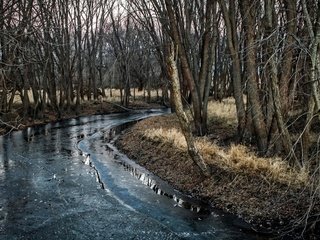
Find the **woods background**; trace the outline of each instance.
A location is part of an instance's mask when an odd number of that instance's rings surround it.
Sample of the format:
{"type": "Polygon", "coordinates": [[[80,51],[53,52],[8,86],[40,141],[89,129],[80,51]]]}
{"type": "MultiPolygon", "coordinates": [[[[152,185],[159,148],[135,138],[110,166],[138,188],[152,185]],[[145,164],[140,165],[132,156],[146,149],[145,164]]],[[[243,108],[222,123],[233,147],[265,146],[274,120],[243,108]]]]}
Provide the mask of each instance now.
{"type": "Polygon", "coordinates": [[[195,135],[205,135],[207,130],[207,108],[209,99],[219,100],[230,96],[234,97],[237,110],[238,128],[238,141],[252,143],[260,155],[269,156],[280,154],[295,168],[318,169],[319,161],[319,112],[320,108],[319,81],[320,2],[314,0],[249,0],[235,1],[129,0],[125,1],[101,0],[62,1],[28,0],[17,1],[0,0],[0,108],[2,125],[13,119],[41,118],[48,109],[59,115],[64,111],[80,111],[81,102],[110,97],[114,88],[121,90],[121,104],[128,107],[133,88],[149,92],[153,89],[161,89],[161,102],[168,105],[171,101],[169,92],[172,88],[168,60],[174,50],[183,106],[190,106],[194,124],[193,131],[195,135]],[[19,96],[20,104],[14,101],[19,96]]]}

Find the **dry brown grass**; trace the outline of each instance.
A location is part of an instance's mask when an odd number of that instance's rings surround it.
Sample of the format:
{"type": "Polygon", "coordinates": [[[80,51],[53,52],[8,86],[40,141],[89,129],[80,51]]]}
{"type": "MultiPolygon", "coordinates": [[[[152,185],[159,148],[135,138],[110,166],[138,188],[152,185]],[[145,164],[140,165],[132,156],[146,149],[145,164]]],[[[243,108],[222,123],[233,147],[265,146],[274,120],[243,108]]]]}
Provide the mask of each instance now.
{"type": "MultiPolygon", "coordinates": [[[[107,88],[104,90],[106,95],[106,100],[110,102],[120,102],[120,90],[118,89],[109,89],[107,88]],[[112,97],[111,95],[110,91],[111,93],[112,91],[112,97]]],[[[136,88],[135,90],[135,97],[138,99],[142,99],[144,96],[144,91],[138,91],[136,88]]],[[[19,92],[16,92],[13,103],[16,104],[21,104],[21,98],[19,94],[19,92]]],[[[32,90],[29,90],[27,91],[30,102],[30,103],[34,103],[34,99],[33,95],[32,90]]],[[[157,94],[156,90],[152,90],[151,93],[151,97],[155,97],[158,95],[157,94]]],[[[133,99],[134,90],[133,87],[130,91],[133,99]]],[[[59,98],[60,92],[58,89],[57,94],[58,100],[59,98]]],[[[8,101],[9,100],[11,96],[9,93],[8,97],[8,101]]],[[[159,95],[161,95],[161,90],[159,90],[159,95]]],[[[38,92],[42,94],[43,94],[41,89],[41,91],[38,92]]]]}
{"type": "MultiPolygon", "coordinates": [[[[295,185],[299,186],[307,184],[309,180],[308,173],[304,170],[293,170],[286,161],[280,158],[263,158],[259,157],[245,146],[237,144],[237,145],[234,144],[227,148],[220,147],[216,144],[205,137],[196,139],[196,144],[207,163],[217,166],[221,168],[230,170],[234,172],[243,173],[251,175],[254,174],[260,176],[265,181],[270,183],[277,182],[289,185],[295,185]]],[[[170,144],[179,149],[185,151],[187,150],[186,142],[177,122],[177,121],[168,120],[171,124],[164,124],[165,128],[157,125],[153,128],[145,128],[143,135],[150,140],[166,144],[170,144]]],[[[235,107],[231,99],[228,99],[220,103],[212,102],[211,101],[209,109],[211,119],[218,118],[225,123],[234,125],[236,123],[235,114],[235,107]]]]}
{"type": "MultiPolygon", "coordinates": [[[[219,166],[220,168],[232,170],[234,172],[240,172],[248,174],[258,174],[265,180],[271,182],[278,182],[290,185],[297,185],[306,184],[309,179],[307,172],[303,170],[299,171],[292,169],[285,161],[280,158],[262,158],[257,156],[246,147],[242,145],[233,145],[227,149],[223,149],[214,143],[210,142],[207,138],[198,138],[196,141],[196,145],[209,164],[213,164],[219,166]]],[[[170,144],[179,149],[185,151],[188,149],[183,135],[178,127],[168,129],[158,128],[146,129],[143,136],[146,137],[150,140],[166,144],[170,144]]]]}
{"type": "MultiPolygon", "coordinates": [[[[209,125],[212,122],[217,122],[225,124],[230,125],[236,125],[237,121],[236,114],[236,109],[235,102],[234,98],[231,97],[223,99],[221,102],[215,101],[210,101],[209,100],[207,112],[208,110],[208,121],[209,125]]],[[[186,112],[186,114],[190,121],[192,120],[192,114],[189,110],[191,110],[191,108],[186,112]]]]}
{"type": "Polygon", "coordinates": [[[224,99],[220,102],[214,101],[216,102],[211,101],[209,102],[208,107],[208,120],[209,122],[218,119],[224,120],[227,124],[231,124],[233,125],[237,123],[236,112],[236,108],[234,98],[227,98],[225,99],[224,99]]]}
{"type": "MultiPolygon", "coordinates": [[[[105,89],[105,93],[107,97],[107,100],[111,102],[119,102],[121,97],[120,90],[118,89],[111,89],[112,92],[112,96],[111,97],[110,90],[110,89],[105,89]]],[[[130,91],[132,96],[130,97],[133,99],[134,94],[137,99],[142,99],[145,94],[147,98],[147,92],[143,91],[139,91],[136,89],[134,89],[132,87],[130,91]]],[[[151,93],[151,97],[155,97],[157,96],[157,92],[156,90],[152,90],[151,93]]],[[[161,95],[161,90],[158,91],[159,95],[161,95]]]]}

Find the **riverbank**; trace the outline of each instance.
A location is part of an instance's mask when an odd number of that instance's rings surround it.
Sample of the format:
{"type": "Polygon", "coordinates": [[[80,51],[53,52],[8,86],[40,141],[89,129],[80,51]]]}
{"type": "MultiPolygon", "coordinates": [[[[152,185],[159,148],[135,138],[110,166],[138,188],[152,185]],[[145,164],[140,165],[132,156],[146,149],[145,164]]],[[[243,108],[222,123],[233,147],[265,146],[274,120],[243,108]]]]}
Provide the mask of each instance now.
{"type": "MultiPolygon", "coordinates": [[[[172,114],[167,116],[155,117],[141,121],[125,131],[116,142],[117,147],[138,163],[157,175],[178,190],[193,197],[204,201],[215,207],[234,214],[252,224],[253,228],[275,234],[279,236],[283,236],[295,230],[289,237],[297,240],[305,229],[311,232],[318,231],[319,226],[314,225],[303,227],[306,214],[310,216],[320,214],[320,205],[318,201],[314,202],[312,195],[313,191],[308,174],[302,171],[294,171],[280,159],[267,159],[259,158],[251,151],[247,147],[233,144],[231,139],[234,139],[235,127],[233,123],[218,118],[211,120],[209,134],[206,138],[197,138],[197,145],[205,160],[210,166],[213,174],[209,177],[204,177],[188,155],[186,149],[186,144],[180,130],[176,116],[172,114]],[[310,212],[310,204],[314,204],[312,212],[310,212]]],[[[317,239],[308,234],[308,239],[317,239]]]]}
{"type": "MultiPolygon", "coordinates": [[[[72,106],[70,110],[65,109],[61,109],[61,115],[59,118],[57,113],[53,110],[47,109],[43,114],[42,118],[34,118],[30,117],[23,119],[20,115],[18,111],[13,111],[8,113],[4,113],[0,114],[0,136],[16,130],[21,130],[33,126],[41,125],[54,122],[83,116],[87,116],[99,114],[106,114],[126,112],[132,110],[138,109],[142,109],[157,108],[162,106],[156,103],[146,103],[142,101],[137,100],[130,103],[128,107],[124,108],[120,104],[116,102],[106,101],[86,101],[81,104],[79,109],[77,112],[72,106]]],[[[19,107],[15,108],[19,110],[19,107]]]]}
{"type": "MultiPolygon", "coordinates": [[[[209,127],[209,134],[204,138],[197,138],[197,145],[205,159],[212,169],[212,176],[208,178],[203,177],[186,152],[186,146],[177,121],[176,117],[172,115],[157,117],[145,120],[138,123],[124,133],[117,142],[117,146],[131,158],[157,175],[177,189],[193,197],[198,198],[222,210],[235,214],[244,219],[256,229],[262,229],[267,232],[277,232],[277,235],[282,235],[299,225],[299,235],[303,229],[305,216],[319,216],[320,209],[319,202],[315,202],[308,173],[292,171],[281,159],[264,159],[256,157],[254,152],[243,146],[233,144],[235,138],[236,126],[235,119],[229,116],[235,116],[234,104],[225,100],[220,105],[211,106],[215,111],[210,110],[209,127]],[[314,204],[312,213],[308,208],[314,204]]],[[[81,107],[81,114],[77,114],[73,111],[64,111],[60,120],[53,112],[47,111],[42,120],[34,120],[30,118],[25,121],[9,121],[10,126],[0,129],[0,135],[10,131],[70,118],[96,114],[104,114],[128,111],[114,103],[104,101],[102,102],[86,102],[81,107]]],[[[157,104],[147,104],[137,101],[129,106],[130,109],[157,108],[157,104]]],[[[318,226],[312,225],[306,228],[312,231],[318,226]]],[[[298,239],[297,235],[293,238],[298,239]]]]}

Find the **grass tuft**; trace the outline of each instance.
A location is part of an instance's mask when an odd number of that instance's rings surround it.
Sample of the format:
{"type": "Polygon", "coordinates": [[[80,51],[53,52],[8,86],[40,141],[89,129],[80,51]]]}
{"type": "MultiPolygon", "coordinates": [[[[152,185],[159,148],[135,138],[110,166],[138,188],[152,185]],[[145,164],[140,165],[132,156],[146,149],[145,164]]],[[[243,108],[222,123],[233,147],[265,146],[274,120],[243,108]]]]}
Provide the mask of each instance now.
{"type": "Polygon", "coordinates": [[[169,143],[173,145],[177,148],[181,150],[186,149],[187,147],[186,141],[181,131],[177,128],[170,128],[166,129],[162,128],[154,128],[150,129],[146,129],[144,132],[144,136],[154,141],[159,142],[169,143]]]}
{"type": "MultiPolygon", "coordinates": [[[[291,185],[298,185],[296,186],[306,185],[309,181],[309,174],[304,170],[293,170],[286,161],[280,158],[265,158],[259,157],[253,152],[249,150],[246,146],[238,144],[234,144],[227,148],[223,148],[217,145],[216,143],[205,137],[196,138],[196,145],[208,164],[214,165],[234,172],[247,174],[250,175],[254,174],[259,176],[263,179],[270,183],[275,182],[291,185]]],[[[145,128],[143,135],[145,137],[152,141],[160,142],[164,144],[170,144],[179,149],[187,152],[187,145],[184,137],[180,129],[177,121],[172,119],[174,115],[163,117],[159,121],[165,126],[171,125],[165,128],[156,126],[151,129],[145,128]],[[165,121],[171,122],[169,124],[163,123],[165,121]]],[[[211,102],[209,106],[211,119],[218,118],[229,124],[236,124],[235,109],[232,99],[227,99],[220,103],[211,102]]]]}
{"type": "Polygon", "coordinates": [[[208,107],[208,122],[216,121],[218,119],[224,120],[224,123],[231,125],[236,125],[237,121],[236,114],[236,108],[234,98],[227,98],[225,99],[224,99],[220,102],[214,101],[216,102],[211,101],[209,102],[208,107]]]}

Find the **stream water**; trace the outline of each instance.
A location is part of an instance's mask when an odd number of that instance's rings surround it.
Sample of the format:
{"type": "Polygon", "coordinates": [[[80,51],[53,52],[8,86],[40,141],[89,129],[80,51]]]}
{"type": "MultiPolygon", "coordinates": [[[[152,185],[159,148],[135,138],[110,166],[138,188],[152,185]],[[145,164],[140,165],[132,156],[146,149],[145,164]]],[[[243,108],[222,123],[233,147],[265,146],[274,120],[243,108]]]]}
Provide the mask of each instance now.
{"type": "Polygon", "coordinates": [[[87,117],[82,117],[15,132],[0,138],[0,239],[161,239],[267,239],[250,230],[249,226],[236,217],[211,208],[200,202],[183,195],[158,178],[123,155],[113,145],[110,136],[115,137],[118,130],[117,126],[149,117],[166,113],[165,109],[164,110],[139,111],[128,114],[99,115],[87,117]]]}

